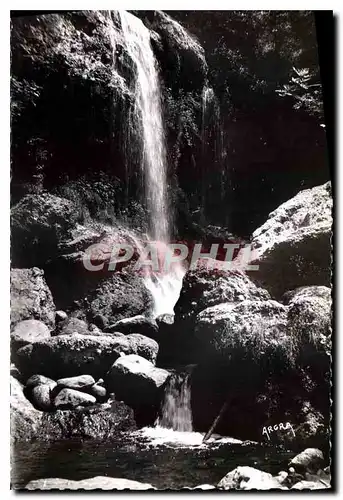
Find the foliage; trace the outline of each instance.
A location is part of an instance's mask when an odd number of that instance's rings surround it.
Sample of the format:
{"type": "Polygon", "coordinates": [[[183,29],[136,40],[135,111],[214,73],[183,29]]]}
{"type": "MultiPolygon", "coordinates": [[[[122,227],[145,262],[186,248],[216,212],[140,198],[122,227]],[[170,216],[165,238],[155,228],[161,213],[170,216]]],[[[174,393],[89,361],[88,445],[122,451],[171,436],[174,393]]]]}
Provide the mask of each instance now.
{"type": "Polygon", "coordinates": [[[296,101],[293,106],[295,110],[304,109],[313,115],[323,119],[323,108],[321,90],[321,85],[318,80],[318,76],[308,68],[297,69],[293,67],[289,83],[283,85],[283,88],[275,90],[282,97],[290,96],[296,101]]]}
{"type": "Polygon", "coordinates": [[[141,231],[145,231],[147,218],[143,207],[136,199],[127,199],[124,183],[117,178],[110,176],[103,172],[98,172],[89,177],[84,175],[75,180],[67,181],[61,186],[56,189],[56,194],[62,197],[72,200],[80,214],[80,219],[84,222],[88,222],[92,220],[113,225],[119,223],[129,226],[141,231]]]}

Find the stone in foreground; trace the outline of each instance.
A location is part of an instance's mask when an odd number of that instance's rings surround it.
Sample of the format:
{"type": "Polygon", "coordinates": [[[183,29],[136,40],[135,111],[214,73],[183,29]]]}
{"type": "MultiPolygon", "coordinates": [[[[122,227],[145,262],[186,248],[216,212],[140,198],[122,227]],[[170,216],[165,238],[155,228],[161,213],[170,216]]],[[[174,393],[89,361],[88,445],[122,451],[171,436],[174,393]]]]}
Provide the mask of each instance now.
{"type": "Polygon", "coordinates": [[[294,485],[293,485],[291,489],[294,490],[309,490],[326,489],[331,487],[330,485],[326,485],[324,482],[316,481],[307,481],[303,480],[305,481],[300,481],[294,485]]]}
{"type": "Polygon", "coordinates": [[[281,489],[287,489],[286,487],[282,486],[279,481],[270,474],[248,466],[239,466],[222,478],[217,487],[221,489],[229,490],[233,489],[238,490],[249,490],[254,489],[258,490],[281,489]]]}
{"type": "Polygon", "coordinates": [[[51,337],[50,332],[48,327],[41,321],[32,319],[21,321],[17,324],[11,334],[11,338],[12,342],[18,350],[22,346],[32,343],[49,338],[51,337]]]}
{"type": "Polygon", "coordinates": [[[170,374],[167,370],[155,367],[151,362],[140,356],[133,354],[126,356],[120,357],[112,366],[107,375],[107,387],[116,394],[116,396],[123,400],[130,405],[156,403],[158,396],[170,374]]]}
{"type": "Polygon", "coordinates": [[[299,454],[294,457],[290,462],[289,465],[299,472],[305,472],[303,471],[311,472],[315,472],[319,470],[323,463],[324,457],[322,451],[316,448],[307,448],[299,454]]]}
{"type": "Polygon", "coordinates": [[[113,478],[102,476],[98,476],[93,478],[77,481],[58,478],[49,478],[30,481],[25,487],[25,489],[32,490],[50,490],[54,489],[65,490],[92,490],[96,489],[111,490],[123,490],[127,489],[132,490],[143,490],[154,489],[152,485],[147,483],[142,483],[135,481],[122,478],[113,478]]]}

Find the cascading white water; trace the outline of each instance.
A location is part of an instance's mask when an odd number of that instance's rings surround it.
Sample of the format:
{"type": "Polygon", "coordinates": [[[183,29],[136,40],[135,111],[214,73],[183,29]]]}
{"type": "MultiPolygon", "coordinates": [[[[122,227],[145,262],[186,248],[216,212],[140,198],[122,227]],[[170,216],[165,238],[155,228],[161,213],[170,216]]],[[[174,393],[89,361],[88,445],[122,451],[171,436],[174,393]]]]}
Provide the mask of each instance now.
{"type": "Polygon", "coordinates": [[[191,402],[191,395],[189,374],[175,374],[171,376],[169,381],[165,390],[164,400],[161,413],[161,417],[157,420],[156,425],[164,428],[171,429],[182,432],[193,432],[191,402]]]}
{"type": "MultiPolygon", "coordinates": [[[[136,125],[141,135],[142,147],[142,160],[141,165],[145,186],[145,199],[149,214],[149,238],[160,243],[167,244],[170,240],[171,213],[168,201],[166,149],[161,104],[161,93],[158,72],[154,55],[150,43],[150,33],[141,20],[131,14],[124,11],[120,11],[121,26],[127,52],[133,62],[135,69],[134,88],[136,125]]],[[[173,309],[180,293],[184,271],[181,265],[176,265],[168,273],[156,273],[152,271],[146,275],[145,280],[146,285],[153,295],[155,306],[154,316],[165,313],[173,313],[173,309]]]]}
{"type": "Polygon", "coordinates": [[[206,117],[209,107],[209,106],[215,97],[215,96],[214,92],[212,88],[205,85],[203,89],[202,96],[202,144],[204,149],[207,138],[206,132],[207,126],[207,115],[206,117]]]}
{"type": "Polygon", "coordinates": [[[137,17],[122,10],[120,14],[122,29],[127,51],[135,66],[135,114],[141,121],[141,127],[143,150],[142,170],[145,181],[145,195],[150,217],[150,235],[152,239],[167,242],[169,237],[169,218],[167,196],[166,156],[164,132],[161,107],[161,96],[158,73],[155,58],[150,43],[150,32],[137,17]]]}

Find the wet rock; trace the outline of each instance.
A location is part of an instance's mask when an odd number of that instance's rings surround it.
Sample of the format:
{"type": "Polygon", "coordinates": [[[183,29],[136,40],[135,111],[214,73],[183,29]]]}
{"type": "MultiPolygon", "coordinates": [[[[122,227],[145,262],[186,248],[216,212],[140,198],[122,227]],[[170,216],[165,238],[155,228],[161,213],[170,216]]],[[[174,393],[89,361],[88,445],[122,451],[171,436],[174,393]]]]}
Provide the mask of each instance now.
{"type": "Polygon", "coordinates": [[[32,403],[36,409],[43,411],[49,411],[53,409],[52,400],[52,390],[56,387],[56,383],[51,384],[46,384],[38,385],[32,389],[31,398],[32,403]]]}
{"type": "MultiPolygon", "coordinates": [[[[254,283],[245,273],[238,270],[230,272],[219,271],[215,272],[203,266],[199,266],[199,269],[187,272],[184,277],[180,297],[175,307],[175,321],[194,319],[198,313],[207,308],[215,306],[225,302],[233,303],[248,300],[264,301],[270,299],[269,293],[262,288],[257,287],[254,283]]],[[[218,260],[213,263],[221,264],[218,260]]]]}
{"type": "Polygon", "coordinates": [[[106,328],[106,332],[120,332],[126,334],[133,334],[131,333],[141,334],[151,338],[156,338],[158,331],[158,327],[156,321],[152,319],[146,317],[142,315],[138,315],[133,317],[120,320],[106,328]]]}
{"type": "Polygon", "coordinates": [[[18,322],[11,334],[11,341],[14,349],[16,350],[25,345],[49,338],[51,337],[49,328],[42,322],[38,320],[31,319],[18,322]]]}
{"type": "Polygon", "coordinates": [[[175,318],[174,314],[165,313],[158,316],[156,319],[157,326],[160,328],[166,325],[170,325],[174,324],[174,320],[175,318]]]}
{"type": "Polygon", "coordinates": [[[157,368],[149,361],[137,355],[129,355],[120,358],[113,364],[108,373],[106,379],[106,384],[109,391],[115,393],[117,399],[121,399],[131,406],[156,404],[159,400],[164,386],[170,374],[167,370],[157,368]]]}
{"type": "Polygon", "coordinates": [[[62,490],[93,490],[97,489],[106,490],[122,490],[126,489],[133,490],[141,490],[154,489],[152,485],[122,478],[112,478],[105,476],[98,476],[91,478],[77,481],[57,478],[48,478],[30,481],[25,487],[25,489],[32,490],[49,490],[53,489],[62,490]]]}
{"type": "Polygon", "coordinates": [[[60,311],[56,311],[55,316],[55,322],[57,323],[63,321],[65,321],[68,317],[67,313],[65,311],[59,310],[60,311]]]}
{"type": "Polygon", "coordinates": [[[49,328],[53,329],[55,320],[55,307],[51,293],[44,279],[44,273],[41,269],[35,268],[30,269],[11,269],[11,325],[13,326],[23,320],[34,319],[44,322],[49,328]]]}
{"type": "Polygon", "coordinates": [[[63,388],[67,388],[71,389],[80,390],[82,391],[88,389],[93,385],[95,384],[95,379],[90,375],[80,375],[80,376],[65,378],[57,380],[57,387],[59,390],[63,388]]]}
{"type": "Polygon", "coordinates": [[[228,473],[225,477],[221,479],[217,486],[218,488],[228,490],[234,489],[239,490],[249,490],[254,489],[258,490],[281,489],[288,489],[280,484],[271,474],[246,466],[241,467],[241,466],[228,473]]]}
{"type": "Polygon", "coordinates": [[[75,408],[79,406],[88,406],[92,405],[96,403],[96,398],[93,396],[73,389],[69,389],[65,388],[60,391],[54,400],[54,407],[61,410],[75,408]]]}
{"type": "Polygon", "coordinates": [[[251,277],[268,289],[275,298],[279,298],[288,290],[292,290],[298,287],[310,285],[319,285],[330,286],[331,276],[331,242],[332,220],[332,204],[331,183],[327,182],[326,184],[302,191],[270,213],[267,221],[253,233],[252,242],[252,249],[254,253],[252,264],[259,264],[259,271],[251,271],[251,277]]]}
{"type": "Polygon", "coordinates": [[[51,385],[56,384],[55,381],[50,378],[44,376],[42,375],[37,374],[33,375],[27,380],[25,385],[27,389],[33,389],[38,386],[41,385],[51,385]]]}
{"type": "Polygon", "coordinates": [[[112,437],[116,437],[118,433],[135,430],[136,424],[134,419],[133,410],[122,402],[112,400],[111,404],[98,404],[91,406],[68,410],[58,410],[51,413],[43,414],[42,430],[44,431],[44,436],[42,439],[51,441],[55,440],[79,438],[84,439],[105,440],[109,441],[112,437]]]}
{"type": "MultiPolygon", "coordinates": [[[[144,344],[133,341],[123,335],[110,335],[98,336],[74,334],[75,335],[61,335],[54,337],[22,347],[17,351],[18,365],[19,369],[27,376],[33,373],[40,373],[56,380],[61,378],[77,376],[87,373],[96,379],[103,376],[109,369],[120,355],[120,353],[129,354],[140,352],[147,355],[151,351],[150,347],[153,341],[151,339],[147,339],[146,349],[144,344]]],[[[141,338],[141,343],[145,340],[141,338]]]]}
{"type": "Polygon", "coordinates": [[[317,472],[322,465],[324,460],[323,454],[320,449],[312,448],[307,448],[292,459],[289,464],[290,466],[295,468],[295,470],[301,473],[306,472],[304,471],[311,472],[317,472]]]}

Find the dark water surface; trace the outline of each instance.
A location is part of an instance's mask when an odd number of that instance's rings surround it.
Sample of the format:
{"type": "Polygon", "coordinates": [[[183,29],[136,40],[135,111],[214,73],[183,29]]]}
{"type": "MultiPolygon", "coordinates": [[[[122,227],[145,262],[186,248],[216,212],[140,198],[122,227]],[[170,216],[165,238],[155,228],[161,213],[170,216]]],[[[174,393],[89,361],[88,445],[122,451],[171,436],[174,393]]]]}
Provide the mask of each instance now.
{"type": "Polygon", "coordinates": [[[206,483],[215,485],[223,476],[239,465],[248,465],[275,474],[285,469],[289,459],[294,453],[273,447],[251,443],[231,443],[219,444],[213,443],[205,447],[184,447],[160,445],[152,445],[127,434],[115,442],[77,441],[67,441],[50,443],[40,442],[16,443],[12,449],[12,488],[17,489],[23,488],[31,480],[53,477],[78,480],[99,476],[106,476],[134,480],[151,484],[159,489],[191,487],[206,483]]]}

